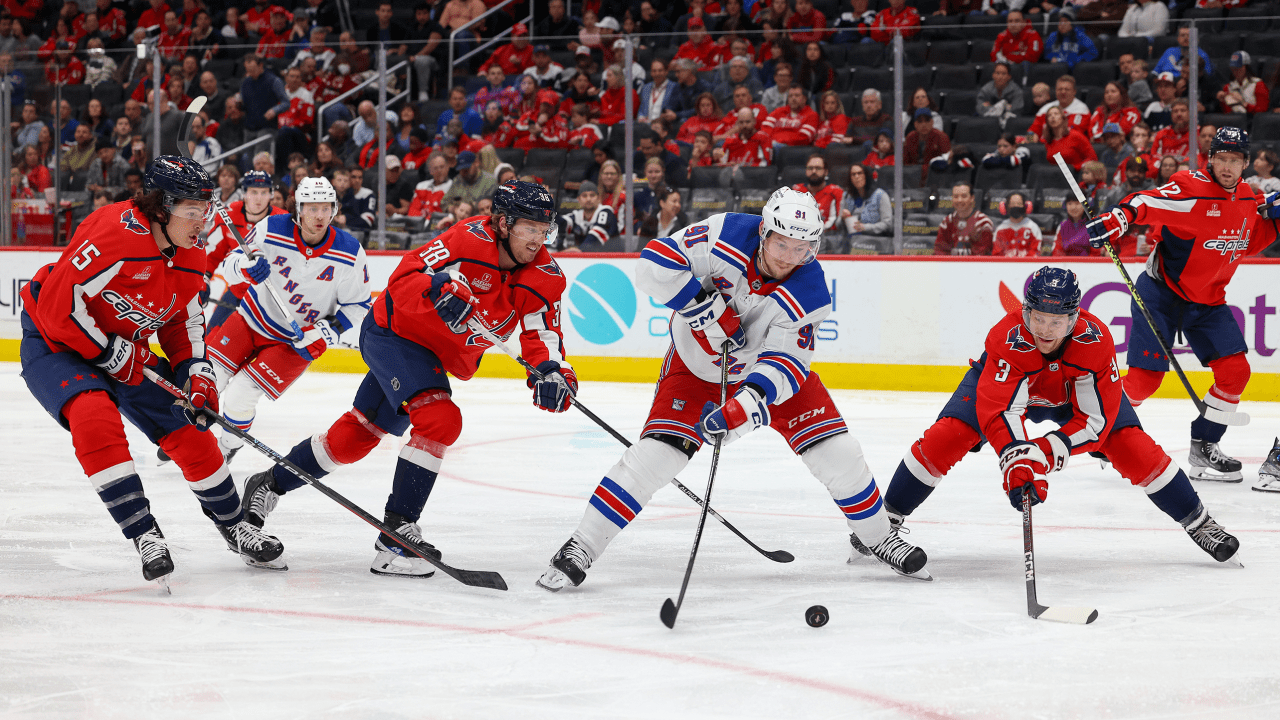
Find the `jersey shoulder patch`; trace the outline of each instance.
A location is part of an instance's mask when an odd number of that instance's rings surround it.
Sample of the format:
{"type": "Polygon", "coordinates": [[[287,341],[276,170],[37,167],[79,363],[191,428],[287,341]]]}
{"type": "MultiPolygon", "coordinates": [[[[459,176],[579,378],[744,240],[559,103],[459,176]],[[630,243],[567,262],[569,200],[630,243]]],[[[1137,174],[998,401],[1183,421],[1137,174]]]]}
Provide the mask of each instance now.
{"type": "Polygon", "coordinates": [[[119,222],[126,230],[139,235],[150,235],[150,229],[140,221],[141,215],[129,202],[130,207],[128,207],[122,211],[119,217],[119,222]]]}

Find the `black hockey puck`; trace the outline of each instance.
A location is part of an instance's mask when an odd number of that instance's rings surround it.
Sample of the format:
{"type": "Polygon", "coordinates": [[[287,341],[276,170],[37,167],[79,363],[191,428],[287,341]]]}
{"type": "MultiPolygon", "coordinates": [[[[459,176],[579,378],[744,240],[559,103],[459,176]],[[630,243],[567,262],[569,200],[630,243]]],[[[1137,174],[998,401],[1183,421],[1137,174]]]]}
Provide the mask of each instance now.
{"type": "Polygon", "coordinates": [[[829,621],[829,612],[823,605],[814,605],[806,610],[805,618],[808,625],[815,628],[824,626],[829,621]]]}

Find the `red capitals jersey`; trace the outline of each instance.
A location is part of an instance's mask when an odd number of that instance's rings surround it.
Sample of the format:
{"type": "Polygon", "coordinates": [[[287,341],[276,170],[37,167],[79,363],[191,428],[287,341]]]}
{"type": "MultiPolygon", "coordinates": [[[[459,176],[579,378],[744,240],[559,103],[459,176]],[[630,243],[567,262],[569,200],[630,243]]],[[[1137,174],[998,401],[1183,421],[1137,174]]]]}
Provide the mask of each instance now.
{"type": "Polygon", "coordinates": [[[58,84],[83,84],[85,76],[85,69],[83,63],[75,57],[70,57],[65,66],[60,66],[54,61],[49,62],[45,67],[46,78],[51,85],[58,84]]]}
{"type": "Polygon", "coordinates": [[[290,29],[288,28],[278,34],[269,28],[262,34],[257,49],[257,54],[266,59],[279,59],[284,58],[288,42],[290,29]]]}
{"type": "Polygon", "coordinates": [[[1039,62],[1043,49],[1043,43],[1040,35],[1032,27],[1027,26],[1016,36],[1005,30],[999,34],[990,52],[991,62],[1002,60],[1013,63],[1032,62],[1039,62]]]}
{"type": "Polygon", "coordinates": [[[534,262],[509,271],[499,270],[499,251],[491,216],[476,216],[456,224],[428,245],[404,256],[388,281],[386,290],[374,304],[374,318],[377,324],[434,352],[449,373],[461,380],[470,379],[478,369],[482,354],[491,344],[481,336],[472,332],[454,333],[438,316],[428,295],[432,273],[455,269],[464,275],[479,305],[473,317],[505,341],[514,333],[518,325],[524,327],[520,335],[521,356],[533,366],[550,359],[566,365],[560,321],[560,299],[566,287],[565,276],[545,248],[539,250],[534,262]]]}
{"type": "Polygon", "coordinates": [[[594,123],[588,123],[580,127],[570,131],[567,140],[570,146],[576,148],[593,148],[596,143],[603,140],[603,134],[599,126],[594,123]]]}
{"type": "Polygon", "coordinates": [[[810,186],[804,183],[800,183],[794,186],[795,191],[810,193],[815,199],[822,214],[825,230],[829,231],[835,228],[840,218],[840,211],[844,197],[843,188],[833,183],[826,183],[815,192],[810,186]]]}
{"type": "Polygon", "coordinates": [[[158,332],[160,345],[172,364],[205,356],[203,311],[197,296],[204,287],[205,252],[201,248],[178,249],[170,259],[160,252],[150,230],[150,223],[130,201],[111,204],[92,213],[77,229],[72,240],[58,261],[39,270],[22,291],[24,307],[41,334],[55,352],[74,352],[89,360],[102,356],[114,334],[135,342],[144,342],[158,332]]]}
{"type": "Polygon", "coordinates": [[[761,130],[771,135],[776,142],[791,146],[810,145],[815,135],[817,127],[820,123],[816,112],[810,107],[806,105],[797,112],[792,112],[789,106],[783,106],[773,111],[762,125],[761,130]]]}
{"type": "Polygon", "coordinates": [[[721,164],[732,165],[740,164],[750,167],[767,167],[772,161],[772,139],[763,132],[757,132],[752,136],[744,140],[737,134],[732,135],[724,141],[723,148],[724,154],[721,164]]]}
{"type": "Polygon", "coordinates": [[[287,17],[290,25],[292,22],[292,14],[277,5],[269,5],[261,9],[255,5],[242,14],[242,20],[247,30],[263,35],[270,31],[270,21],[271,15],[277,12],[283,13],[287,17]]]}
{"type": "Polygon", "coordinates": [[[1158,130],[1153,139],[1152,152],[1157,158],[1166,155],[1172,155],[1183,160],[1188,159],[1189,147],[1189,131],[1185,127],[1180,133],[1171,126],[1158,130]]]}
{"type": "Polygon", "coordinates": [[[707,71],[716,69],[720,64],[727,62],[730,52],[729,48],[726,44],[716,42],[708,36],[700,43],[695,45],[692,41],[687,41],[680,45],[676,54],[673,59],[689,59],[698,64],[698,71],[707,71]]]}
{"type": "Polygon", "coordinates": [[[430,217],[433,213],[441,211],[441,202],[445,193],[451,188],[452,180],[447,179],[441,183],[436,183],[432,177],[427,180],[419,183],[415,187],[415,192],[407,214],[413,217],[430,217]]]}
{"type": "MultiPolygon", "coordinates": [[[[718,128],[713,132],[713,136],[719,136],[731,134],[735,132],[737,119],[738,109],[730,109],[723,118],[718,128]]],[[[761,128],[769,113],[766,107],[758,102],[749,106],[753,112],[755,117],[755,126],[758,131],[761,128]]]]}
{"type": "Polygon", "coordinates": [[[170,35],[167,29],[160,34],[156,42],[157,49],[166,61],[173,62],[181,60],[185,54],[190,43],[190,32],[180,28],[176,35],[170,35]]]}
{"type": "Polygon", "coordinates": [[[289,98],[289,108],[278,115],[278,124],[280,128],[292,127],[307,130],[315,126],[315,106],[314,99],[310,91],[300,86],[296,91],[287,94],[289,98]]]}
{"type": "Polygon", "coordinates": [[[993,256],[1020,257],[1039,256],[1042,239],[1042,233],[1038,225],[1028,218],[1025,217],[1018,221],[1008,219],[1002,222],[995,231],[992,252],[993,256]]]}
{"type": "Polygon", "coordinates": [[[497,64],[507,76],[520,75],[525,69],[534,65],[533,58],[533,45],[526,45],[523,50],[516,49],[513,44],[509,43],[498,48],[481,66],[479,70],[479,74],[485,74],[491,65],[497,64]]]}
{"type": "Polygon", "coordinates": [[[985,341],[985,364],[977,386],[976,411],[982,433],[998,454],[1012,441],[1029,439],[1023,420],[1028,406],[1057,407],[1069,405],[1075,410],[1071,419],[1060,430],[1070,441],[1072,455],[1092,451],[1101,446],[1114,424],[1121,402],[1122,390],[1113,339],[1104,323],[1087,311],[1081,311],[1071,334],[1053,356],[1046,356],[1035,347],[1032,334],[1023,323],[1022,312],[1018,310],[1007,315],[989,332],[985,341]]]}
{"type": "Polygon", "coordinates": [[[1225,304],[1225,288],[1244,257],[1258,253],[1275,241],[1280,230],[1276,222],[1258,216],[1257,207],[1262,200],[1247,183],[1240,182],[1233,191],[1228,191],[1201,172],[1180,171],[1165,186],[1131,194],[1118,205],[1132,224],[1161,225],[1160,234],[1154,237],[1156,247],[1148,261],[1147,272],[1158,279],[1163,279],[1176,294],[1188,301],[1208,305],[1225,304]]]}
{"type": "MultiPolygon", "coordinates": [[[[220,215],[214,214],[212,227],[208,234],[206,242],[207,261],[206,274],[210,276],[215,273],[230,252],[239,247],[233,235],[227,228],[220,215]]],[[[256,223],[249,222],[244,214],[244,201],[236,201],[227,206],[229,216],[242,238],[247,239],[250,231],[256,223]]],[[[267,215],[287,214],[286,210],[269,205],[267,215]]]]}

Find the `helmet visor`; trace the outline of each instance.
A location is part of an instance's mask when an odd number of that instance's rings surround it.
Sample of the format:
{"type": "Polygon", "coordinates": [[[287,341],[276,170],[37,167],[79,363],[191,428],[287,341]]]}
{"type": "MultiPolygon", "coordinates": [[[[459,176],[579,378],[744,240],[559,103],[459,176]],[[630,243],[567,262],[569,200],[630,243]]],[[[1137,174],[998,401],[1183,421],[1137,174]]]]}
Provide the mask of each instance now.
{"type": "Polygon", "coordinates": [[[808,241],[787,237],[775,231],[770,233],[763,243],[765,253],[774,260],[788,265],[801,265],[806,264],[814,260],[821,241],[821,237],[808,241]]]}
{"type": "Polygon", "coordinates": [[[175,203],[167,203],[165,209],[172,217],[195,221],[209,221],[212,217],[212,203],[188,200],[183,200],[175,203]]]}
{"type": "Polygon", "coordinates": [[[1029,330],[1036,336],[1042,339],[1052,341],[1067,337],[1073,328],[1078,317],[1078,313],[1062,314],[1052,314],[1031,309],[1024,306],[1023,319],[1029,330]]]}

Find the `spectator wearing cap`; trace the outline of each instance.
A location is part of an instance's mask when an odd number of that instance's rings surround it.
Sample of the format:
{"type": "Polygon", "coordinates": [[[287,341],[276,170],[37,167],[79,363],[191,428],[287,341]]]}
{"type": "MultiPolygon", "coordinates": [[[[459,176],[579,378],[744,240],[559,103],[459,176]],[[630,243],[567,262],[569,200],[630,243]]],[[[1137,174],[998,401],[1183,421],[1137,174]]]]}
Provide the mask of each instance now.
{"type": "Polygon", "coordinates": [[[1045,57],[1050,62],[1063,64],[1072,69],[1080,62],[1088,62],[1096,60],[1099,56],[1097,48],[1087,34],[1080,28],[1074,26],[1073,18],[1069,11],[1064,11],[1059,14],[1057,30],[1049,35],[1045,48],[1045,57]]]}
{"type": "Polygon", "coordinates": [[[882,10],[876,15],[871,31],[871,37],[874,41],[887,45],[892,41],[895,31],[899,31],[906,41],[920,33],[921,20],[917,10],[907,5],[905,0],[889,0],[889,7],[882,10]]]}
{"type": "MultiPolygon", "coordinates": [[[[1181,65],[1184,51],[1189,47],[1190,37],[1190,24],[1184,23],[1179,27],[1177,37],[1177,45],[1169,48],[1163,53],[1155,66],[1154,71],[1158,73],[1170,72],[1177,78],[1182,74],[1181,65]]],[[[1199,55],[1204,63],[1204,73],[1210,75],[1213,71],[1211,61],[1203,48],[1199,48],[1199,55]]]]}
{"type": "Polygon", "coordinates": [[[119,191],[124,185],[124,177],[129,168],[128,163],[119,155],[115,144],[108,139],[98,138],[95,144],[95,157],[89,165],[86,174],[86,190],[93,192],[103,188],[108,189],[114,193],[119,191]]]}
{"type": "Polygon", "coordinates": [[[1229,63],[1231,79],[1216,96],[1223,111],[1229,113],[1255,114],[1268,111],[1270,101],[1268,88],[1265,83],[1251,74],[1251,58],[1246,51],[1237,51],[1231,57],[1229,63]]]}
{"type": "Polygon", "coordinates": [[[993,68],[991,80],[979,89],[975,111],[978,116],[1003,117],[1010,114],[1015,115],[1021,114],[1025,102],[1022,88],[1019,84],[1012,81],[1011,65],[1006,62],[996,62],[993,68]]]}
{"type": "MultiPolygon", "coordinates": [[[[403,172],[403,166],[399,157],[388,153],[385,160],[386,182],[386,199],[383,205],[386,215],[398,214],[403,215],[408,212],[417,183],[417,173],[413,173],[412,181],[407,173],[403,172]]],[[[372,185],[375,170],[370,169],[370,181],[372,185]]]]}
{"type": "Polygon", "coordinates": [[[85,68],[82,62],[73,55],[73,46],[69,41],[59,40],[55,46],[55,50],[45,69],[46,78],[50,85],[62,84],[71,85],[83,84],[85,76],[85,68]]]}
{"type": "Polygon", "coordinates": [[[484,73],[493,65],[499,65],[506,75],[518,76],[534,65],[533,57],[534,50],[530,43],[527,26],[523,23],[518,23],[512,28],[511,42],[501,46],[481,65],[480,72],[484,73]]]}
{"type": "Polygon", "coordinates": [[[761,130],[773,138],[775,148],[782,146],[800,146],[811,145],[815,136],[817,127],[820,123],[817,113],[808,105],[808,95],[803,88],[794,85],[789,89],[787,105],[771,112],[763,124],[761,130]]]}
{"type": "Polygon", "coordinates": [[[532,64],[523,71],[524,74],[534,77],[540,87],[546,88],[551,87],[564,71],[564,67],[552,61],[550,54],[550,46],[546,44],[540,44],[533,47],[533,51],[531,55],[532,64]]]}
{"type": "MultiPolygon", "coordinates": [[[[545,38],[552,50],[564,51],[576,49],[578,43],[569,39],[577,36],[580,28],[579,23],[567,14],[564,0],[550,0],[547,6],[547,16],[537,23],[535,27],[535,35],[539,38],[545,38]]],[[[484,3],[479,0],[470,0],[480,5],[482,13],[484,9],[484,3]]],[[[461,0],[451,0],[451,5],[461,0]]]]}
{"type": "Polygon", "coordinates": [[[464,151],[457,155],[457,175],[453,180],[452,184],[441,200],[442,207],[448,207],[458,199],[475,205],[481,198],[491,198],[497,184],[493,175],[481,171],[477,162],[477,157],[474,152],[464,151]]]}
{"type": "Polygon", "coordinates": [[[1076,79],[1070,75],[1062,75],[1057,80],[1054,87],[1055,99],[1040,107],[1034,120],[1029,128],[1029,134],[1038,137],[1043,136],[1047,111],[1056,107],[1062,109],[1069,126],[1086,133],[1089,131],[1090,113],[1088,106],[1076,96],[1076,79]]]}
{"type": "Polygon", "coordinates": [[[1160,0],[1137,0],[1136,4],[1131,5],[1125,14],[1118,32],[1119,37],[1135,37],[1142,36],[1150,38],[1166,35],[1169,16],[1168,6],[1160,0]]]}
{"type": "Polygon", "coordinates": [[[913,116],[912,129],[905,138],[903,149],[903,165],[921,165],[926,167],[931,159],[950,152],[951,144],[947,135],[934,127],[932,111],[928,108],[917,108],[913,116]]]}
{"type": "Polygon", "coordinates": [[[616,213],[609,205],[601,203],[600,193],[596,183],[586,180],[580,184],[577,197],[580,208],[558,217],[557,221],[560,231],[557,249],[565,251],[601,250],[608,239],[619,234],[619,223],[616,213]]]}
{"type": "Polygon", "coordinates": [[[420,1],[414,8],[414,22],[407,31],[408,51],[414,67],[413,79],[417,86],[419,101],[425,101],[430,97],[435,77],[444,58],[436,56],[446,52],[448,32],[432,18],[432,5],[420,1]]]}
{"type": "Polygon", "coordinates": [[[1111,81],[1104,86],[1103,101],[1095,110],[1091,118],[1089,136],[1094,141],[1101,141],[1104,126],[1110,123],[1118,124],[1125,137],[1142,118],[1140,112],[1129,98],[1125,86],[1115,81],[1111,81]]]}
{"type": "Polygon", "coordinates": [[[686,12],[678,17],[674,24],[674,30],[677,38],[684,36],[688,40],[689,26],[690,22],[696,18],[703,22],[705,30],[712,31],[716,29],[715,18],[706,11],[706,0],[687,0],[686,12]]]}
{"type": "Polygon", "coordinates": [[[1144,121],[1153,129],[1157,131],[1172,124],[1171,107],[1176,97],[1176,77],[1171,73],[1165,72],[1157,75],[1155,82],[1156,100],[1149,104],[1144,112],[1144,121]]]}
{"type": "Polygon", "coordinates": [[[727,59],[729,51],[727,46],[714,40],[707,31],[705,21],[700,17],[691,17],[688,24],[688,40],[680,46],[675,56],[675,60],[686,59],[695,63],[698,71],[714,70],[727,59]]]}
{"type": "Polygon", "coordinates": [[[1134,154],[1134,148],[1126,140],[1126,134],[1120,124],[1113,122],[1109,122],[1104,125],[1101,131],[1101,138],[1105,147],[1098,158],[1107,169],[1109,176],[1115,174],[1122,163],[1134,154]]]}

